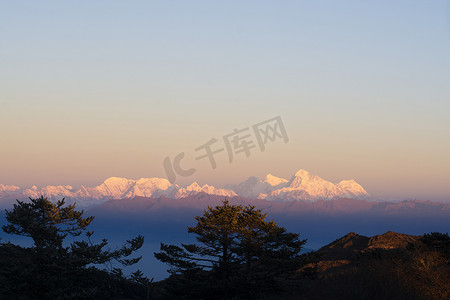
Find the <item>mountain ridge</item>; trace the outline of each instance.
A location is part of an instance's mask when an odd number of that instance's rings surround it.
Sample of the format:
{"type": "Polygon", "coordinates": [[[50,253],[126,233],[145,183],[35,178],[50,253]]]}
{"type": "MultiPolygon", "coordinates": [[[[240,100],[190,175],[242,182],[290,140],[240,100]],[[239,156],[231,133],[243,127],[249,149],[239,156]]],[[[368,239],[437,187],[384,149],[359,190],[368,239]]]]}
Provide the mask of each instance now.
{"type": "Polygon", "coordinates": [[[342,198],[359,199],[369,199],[369,194],[354,179],[343,180],[336,184],[323,179],[300,168],[289,180],[269,174],[262,179],[253,176],[236,185],[226,185],[224,189],[205,184],[201,187],[196,181],[185,187],[181,187],[176,184],[171,184],[167,179],[154,177],[136,179],[136,180],[119,177],[110,177],[98,186],[90,187],[82,186],[75,191],[71,185],[48,185],[39,189],[35,186],[23,189],[15,186],[7,186],[0,183],[0,198],[17,197],[37,198],[43,196],[53,200],[64,197],[69,201],[75,201],[84,208],[93,205],[98,205],[112,199],[123,199],[137,197],[166,197],[174,199],[184,198],[201,193],[231,197],[239,196],[248,198],[265,199],[272,201],[286,201],[301,200],[313,202],[321,200],[330,200],[342,198]]]}

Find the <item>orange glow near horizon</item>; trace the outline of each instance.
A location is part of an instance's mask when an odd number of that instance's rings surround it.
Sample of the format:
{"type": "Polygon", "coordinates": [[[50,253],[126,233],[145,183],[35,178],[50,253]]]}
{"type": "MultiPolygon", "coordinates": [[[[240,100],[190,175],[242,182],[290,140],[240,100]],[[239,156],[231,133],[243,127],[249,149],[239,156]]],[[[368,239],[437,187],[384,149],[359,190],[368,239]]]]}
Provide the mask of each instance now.
{"type": "Polygon", "coordinates": [[[219,186],[240,182],[251,176],[263,177],[269,173],[288,179],[299,169],[305,169],[329,181],[355,179],[374,197],[410,198],[450,201],[450,139],[449,30],[444,3],[419,3],[406,7],[398,3],[357,3],[344,5],[330,1],[325,4],[287,2],[282,6],[267,2],[256,5],[227,3],[213,4],[194,2],[189,5],[176,2],[177,10],[165,3],[130,5],[115,1],[106,14],[98,7],[80,3],[75,7],[68,3],[32,4],[27,11],[15,2],[3,3],[0,12],[0,40],[6,41],[0,51],[0,136],[0,183],[25,187],[50,185],[95,186],[112,176],[131,178],[166,177],[163,159],[186,151],[185,168],[193,167],[197,172],[193,176],[177,178],[177,184],[186,185],[196,181],[219,186]],[[253,149],[249,158],[241,153],[230,164],[225,153],[218,157],[217,168],[213,170],[206,160],[195,160],[194,149],[214,138],[219,140],[236,129],[242,129],[278,115],[282,117],[289,139],[288,143],[275,141],[263,152],[253,149]]]}

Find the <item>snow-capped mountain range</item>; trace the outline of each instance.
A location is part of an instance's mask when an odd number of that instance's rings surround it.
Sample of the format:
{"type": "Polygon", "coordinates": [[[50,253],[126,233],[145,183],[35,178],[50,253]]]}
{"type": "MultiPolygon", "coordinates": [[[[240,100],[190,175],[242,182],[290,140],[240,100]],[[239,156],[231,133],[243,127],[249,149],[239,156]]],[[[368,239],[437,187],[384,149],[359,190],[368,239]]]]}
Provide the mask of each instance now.
{"type": "Polygon", "coordinates": [[[251,177],[238,185],[226,185],[227,189],[235,191],[238,195],[246,197],[279,201],[304,200],[312,201],[323,200],[329,200],[341,198],[360,199],[365,199],[369,198],[369,194],[365,191],[363,187],[353,180],[344,180],[336,184],[325,180],[304,170],[300,170],[288,180],[268,174],[264,180],[260,180],[256,177],[251,177]]]}
{"type": "Polygon", "coordinates": [[[228,185],[223,189],[208,185],[201,186],[196,182],[186,187],[181,187],[162,178],[143,178],[136,180],[114,177],[109,178],[99,185],[94,187],[81,186],[77,191],[71,185],[57,186],[46,186],[39,189],[35,186],[30,188],[22,189],[16,186],[7,186],[0,184],[0,198],[22,198],[26,197],[37,198],[42,195],[52,200],[60,199],[64,197],[71,202],[76,201],[79,206],[86,207],[100,204],[112,199],[123,199],[137,197],[158,197],[163,196],[168,198],[177,199],[183,198],[201,193],[230,197],[239,196],[250,198],[266,199],[272,201],[286,201],[301,200],[313,202],[319,200],[330,200],[342,198],[359,199],[368,199],[369,195],[364,188],[353,180],[344,180],[336,184],[325,180],[304,170],[300,170],[292,176],[290,180],[274,176],[269,174],[262,180],[256,177],[251,177],[238,185],[228,185]]]}

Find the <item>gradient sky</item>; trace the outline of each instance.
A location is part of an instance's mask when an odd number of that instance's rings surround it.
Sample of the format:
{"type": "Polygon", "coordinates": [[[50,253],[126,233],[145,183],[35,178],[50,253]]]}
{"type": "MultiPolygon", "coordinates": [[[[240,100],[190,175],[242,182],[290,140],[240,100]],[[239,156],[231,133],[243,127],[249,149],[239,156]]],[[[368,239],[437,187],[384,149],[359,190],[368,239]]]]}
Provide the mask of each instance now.
{"type": "Polygon", "coordinates": [[[450,200],[450,3],[445,1],[124,1],[0,1],[0,183],[26,186],[51,184],[96,185],[111,176],[133,178],[166,176],[162,163],[164,158],[186,151],[185,167],[197,168],[196,174],[176,181],[181,185],[194,181],[218,185],[239,182],[253,175],[262,177],[269,173],[288,178],[299,169],[305,169],[331,181],[354,178],[371,194],[378,197],[450,200]],[[287,144],[278,139],[269,145],[264,153],[254,148],[250,158],[238,154],[230,165],[225,153],[218,155],[217,169],[212,170],[206,160],[195,161],[195,149],[212,138],[220,139],[235,129],[241,129],[280,115],[290,140],[287,144]]]}

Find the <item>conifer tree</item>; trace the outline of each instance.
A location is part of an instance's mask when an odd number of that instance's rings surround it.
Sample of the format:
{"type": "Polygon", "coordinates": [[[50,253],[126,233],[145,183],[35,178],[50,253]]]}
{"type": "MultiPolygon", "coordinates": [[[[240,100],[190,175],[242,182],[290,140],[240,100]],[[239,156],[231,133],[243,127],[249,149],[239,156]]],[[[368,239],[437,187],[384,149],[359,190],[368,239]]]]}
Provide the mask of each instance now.
{"type": "Polygon", "coordinates": [[[173,278],[178,278],[176,285],[184,290],[199,291],[200,295],[192,295],[207,298],[208,293],[213,296],[218,294],[231,296],[271,287],[275,283],[276,277],[296,269],[300,264],[300,252],[306,241],[299,238],[299,234],[287,233],[285,228],[278,226],[275,222],[266,220],[267,215],[253,206],[231,205],[226,199],[220,206],[207,208],[202,216],[196,216],[197,225],[193,227],[188,227],[188,232],[196,234],[197,244],[182,244],[181,246],[161,244],[160,252],[155,254],[155,258],[172,266],[168,272],[173,273],[173,278]]]}
{"type": "MultiPolygon", "coordinates": [[[[96,244],[92,240],[93,231],[86,230],[95,217],[83,217],[83,211],[76,211],[75,204],[65,205],[64,199],[53,203],[42,197],[25,202],[18,200],[11,211],[6,210],[6,219],[9,223],[3,226],[3,231],[7,233],[32,238],[34,247],[24,247],[10,243],[4,243],[0,245],[0,294],[33,299],[57,299],[88,298],[99,293],[105,294],[105,288],[111,296],[117,297],[121,292],[120,285],[127,286],[128,282],[121,272],[111,273],[99,269],[93,266],[111,264],[114,260],[125,266],[132,265],[139,261],[140,257],[129,258],[135,251],[142,247],[144,240],[142,236],[129,240],[123,246],[116,250],[105,249],[108,244],[106,238],[96,244]],[[111,288],[112,279],[118,289],[111,288]],[[84,233],[85,239],[78,238],[84,233]],[[71,241],[67,241],[68,236],[72,237],[71,241]]],[[[141,273],[137,272],[133,276],[134,283],[144,279],[141,273]]]]}

